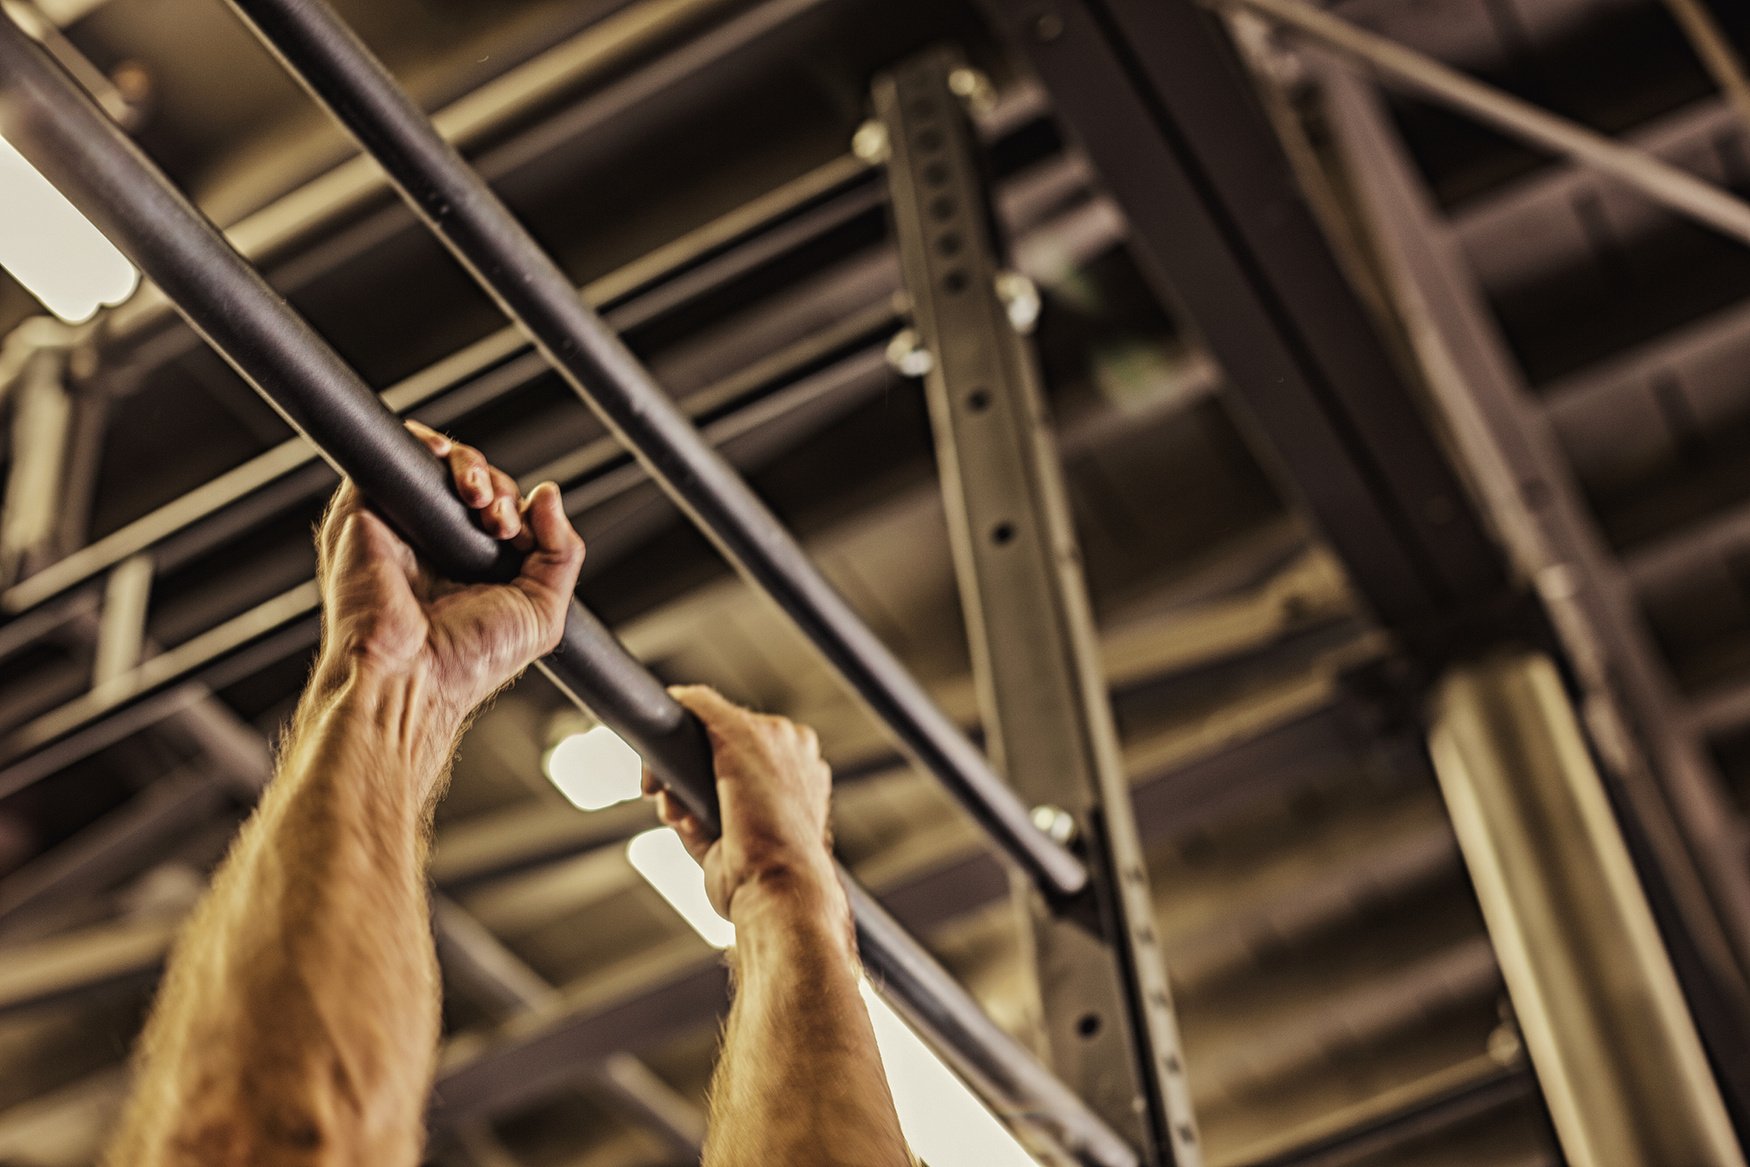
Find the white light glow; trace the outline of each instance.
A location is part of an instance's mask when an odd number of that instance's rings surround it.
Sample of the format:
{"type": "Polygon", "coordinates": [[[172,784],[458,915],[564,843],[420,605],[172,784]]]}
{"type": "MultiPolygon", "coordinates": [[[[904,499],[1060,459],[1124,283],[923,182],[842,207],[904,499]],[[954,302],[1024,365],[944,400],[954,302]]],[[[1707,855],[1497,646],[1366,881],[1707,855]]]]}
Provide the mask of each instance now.
{"type": "Polygon", "coordinates": [[[74,324],[90,318],[100,306],[122,303],[138,286],[138,273],[126,258],[51,184],[11,144],[0,138],[0,257],[0,263],[57,317],[74,324]]]}
{"type": "Polygon", "coordinates": [[[981,1167],[1037,1167],[1036,1161],[917,1033],[887,1004],[865,978],[859,986],[871,1020],[903,1132],[914,1153],[926,1163],[936,1165],[977,1164],[981,1167]]]}
{"type": "Polygon", "coordinates": [[[637,834],[628,843],[627,856],[630,863],[708,944],[720,950],[734,944],[734,925],[714,911],[706,891],[703,871],[674,832],[667,828],[657,828],[637,834]]]}
{"type": "Polygon", "coordinates": [[[636,751],[605,726],[596,726],[586,732],[568,735],[549,751],[544,761],[545,772],[556,787],[574,806],[587,811],[597,810],[641,797],[642,762],[636,751]]]}
{"type": "MultiPolygon", "coordinates": [[[[904,1135],[915,1153],[928,1165],[978,1164],[982,1167],[1037,1167],[1037,1162],[976,1096],[864,979],[858,986],[869,1014],[904,1135]]],[[[735,926],[714,912],[705,890],[703,872],[673,832],[663,827],[637,835],[628,846],[629,862],[708,944],[720,949],[734,945],[735,926]]]]}

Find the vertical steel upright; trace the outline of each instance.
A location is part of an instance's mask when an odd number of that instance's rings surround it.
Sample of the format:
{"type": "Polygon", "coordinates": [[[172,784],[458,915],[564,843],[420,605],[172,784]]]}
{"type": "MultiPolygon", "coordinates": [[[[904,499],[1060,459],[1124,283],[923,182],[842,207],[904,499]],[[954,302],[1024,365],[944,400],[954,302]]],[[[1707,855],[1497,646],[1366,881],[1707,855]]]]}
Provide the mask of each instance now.
{"type": "Polygon", "coordinates": [[[1574,1167],[1744,1167],[1743,1154],[1571,702],[1553,662],[1540,652],[1504,650],[1451,669],[1436,691],[1431,712],[1430,747],[1443,794],[1564,1155],[1574,1167]]]}
{"type": "Polygon", "coordinates": [[[1078,848],[1090,871],[1090,891],[1066,902],[1017,886],[1036,965],[1049,1062],[1150,1163],[1189,1166],[1202,1161],[1172,1004],[1155,931],[1147,873],[1117,742],[1061,471],[1026,325],[1029,285],[1004,269],[1000,238],[964,98],[984,85],[951,50],[937,48],[877,78],[872,95],[887,166],[893,220],[933,425],[943,491],[988,747],[1010,784],[1036,808],[1036,821],[1078,848]]]}

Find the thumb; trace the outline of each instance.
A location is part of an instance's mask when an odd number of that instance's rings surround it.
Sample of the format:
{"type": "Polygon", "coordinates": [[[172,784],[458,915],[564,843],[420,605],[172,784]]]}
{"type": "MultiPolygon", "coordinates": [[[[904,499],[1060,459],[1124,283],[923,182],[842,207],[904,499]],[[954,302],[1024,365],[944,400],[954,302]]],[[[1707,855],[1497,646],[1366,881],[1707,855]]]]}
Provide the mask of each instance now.
{"type": "Polygon", "coordinates": [[[562,625],[585,557],[585,544],[564,512],[561,492],[553,482],[543,482],[532,491],[527,500],[524,519],[535,545],[524,561],[515,584],[533,603],[543,619],[556,626],[562,625]]]}

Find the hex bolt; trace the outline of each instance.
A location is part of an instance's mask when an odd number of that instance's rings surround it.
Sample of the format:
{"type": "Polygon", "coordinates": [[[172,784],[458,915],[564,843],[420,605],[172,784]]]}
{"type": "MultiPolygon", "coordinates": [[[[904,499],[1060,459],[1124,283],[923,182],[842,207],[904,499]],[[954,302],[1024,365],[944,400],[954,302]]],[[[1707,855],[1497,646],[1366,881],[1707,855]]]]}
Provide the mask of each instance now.
{"type": "Polygon", "coordinates": [[[890,156],[890,144],[887,129],[884,123],[876,120],[870,120],[862,123],[854,133],[851,144],[852,151],[858,158],[871,165],[879,165],[885,163],[890,156]]]}
{"type": "Polygon", "coordinates": [[[951,71],[948,78],[948,85],[951,91],[965,103],[969,111],[976,116],[987,115],[995,109],[997,100],[995,87],[985,74],[969,67],[960,67],[951,71]]]}
{"type": "Polygon", "coordinates": [[[1049,838],[1061,845],[1068,845],[1077,835],[1077,825],[1075,819],[1068,811],[1054,805],[1043,804],[1034,808],[1031,813],[1031,821],[1049,838]]]}
{"type": "Polygon", "coordinates": [[[935,367],[934,355],[923,343],[919,334],[914,328],[905,328],[896,333],[886,346],[885,353],[887,362],[894,371],[907,378],[921,378],[929,374],[935,367]]]}
{"type": "Polygon", "coordinates": [[[1042,300],[1037,286],[1026,276],[1016,271],[1002,271],[995,278],[995,289],[998,296],[1003,302],[1012,327],[1021,335],[1031,335],[1035,328],[1042,308],[1042,300]]]}

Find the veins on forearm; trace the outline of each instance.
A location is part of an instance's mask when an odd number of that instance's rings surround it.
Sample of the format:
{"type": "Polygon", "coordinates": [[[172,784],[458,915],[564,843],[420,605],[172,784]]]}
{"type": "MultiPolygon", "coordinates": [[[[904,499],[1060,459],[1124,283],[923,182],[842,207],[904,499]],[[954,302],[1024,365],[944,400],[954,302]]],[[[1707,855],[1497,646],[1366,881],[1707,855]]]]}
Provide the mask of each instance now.
{"type": "Polygon", "coordinates": [[[142,1043],[136,1097],[111,1161],[131,1167],[179,1167],[220,1163],[295,1164],[408,1163],[417,1161],[420,1120],[437,1041],[437,982],[425,907],[423,821],[412,754],[382,728],[386,706],[325,692],[305,702],[288,733],[277,776],[222,867],[172,957],[163,991],[142,1043]]]}
{"type": "Polygon", "coordinates": [[[840,1167],[905,1167],[912,1162],[900,1132],[869,1019],[858,989],[859,971],[844,919],[848,916],[830,897],[775,897],[737,914],[739,951],[732,961],[736,991],[712,1094],[712,1125],[705,1156],[706,1167],[738,1167],[755,1164],[834,1164],[840,1167]]]}

